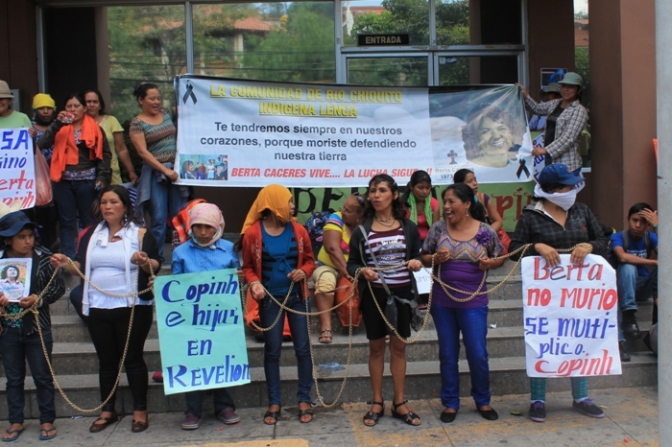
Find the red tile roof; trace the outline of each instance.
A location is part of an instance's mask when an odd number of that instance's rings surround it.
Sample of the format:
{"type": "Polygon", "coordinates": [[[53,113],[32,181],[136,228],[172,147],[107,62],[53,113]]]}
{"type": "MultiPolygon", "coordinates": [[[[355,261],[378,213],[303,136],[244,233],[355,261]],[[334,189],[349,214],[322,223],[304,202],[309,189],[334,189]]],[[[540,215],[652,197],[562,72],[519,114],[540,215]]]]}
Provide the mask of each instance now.
{"type": "Polygon", "coordinates": [[[272,28],[270,24],[261,20],[257,18],[251,17],[246,18],[237,20],[234,23],[234,29],[248,31],[268,31],[272,28]]]}

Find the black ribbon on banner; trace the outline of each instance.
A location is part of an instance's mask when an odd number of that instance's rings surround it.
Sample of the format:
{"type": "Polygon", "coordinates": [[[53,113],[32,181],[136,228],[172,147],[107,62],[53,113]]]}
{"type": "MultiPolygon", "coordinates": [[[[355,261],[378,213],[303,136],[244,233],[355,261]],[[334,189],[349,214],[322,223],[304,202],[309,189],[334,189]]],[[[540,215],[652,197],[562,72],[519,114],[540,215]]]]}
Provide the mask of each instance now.
{"type": "Polygon", "coordinates": [[[521,174],[523,171],[528,179],[530,177],[530,173],[528,168],[526,167],[526,163],[524,159],[522,158],[520,159],[519,160],[519,166],[516,173],[517,178],[521,178],[521,174]]]}
{"type": "Polygon", "coordinates": [[[196,96],[193,91],[193,85],[189,82],[187,82],[186,87],[186,91],[182,99],[185,104],[189,97],[192,99],[194,104],[196,104],[197,100],[196,96]]]}

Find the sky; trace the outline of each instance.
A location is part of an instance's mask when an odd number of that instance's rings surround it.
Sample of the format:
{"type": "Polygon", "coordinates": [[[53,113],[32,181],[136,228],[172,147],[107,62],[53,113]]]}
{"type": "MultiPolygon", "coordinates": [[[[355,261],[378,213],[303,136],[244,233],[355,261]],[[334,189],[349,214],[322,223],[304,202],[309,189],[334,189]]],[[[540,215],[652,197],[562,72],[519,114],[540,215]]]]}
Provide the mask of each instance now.
{"type": "Polygon", "coordinates": [[[577,12],[587,12],[588,10],[588,0],[574,0],[574,11],[577,12]]]}

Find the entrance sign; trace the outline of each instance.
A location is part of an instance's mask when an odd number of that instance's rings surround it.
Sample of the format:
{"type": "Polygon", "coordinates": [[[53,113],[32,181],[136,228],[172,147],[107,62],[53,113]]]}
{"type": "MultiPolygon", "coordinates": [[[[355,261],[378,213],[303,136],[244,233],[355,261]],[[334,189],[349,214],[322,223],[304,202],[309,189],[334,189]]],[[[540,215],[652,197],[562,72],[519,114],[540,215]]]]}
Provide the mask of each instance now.
{"type": "Polygon", "coordinates": [[[387,46],[410,45],[410,39],[409,34],[378,34],[370,35],[358,34],[358,47],[383,46],[387,46]]]}
{"type": "Polygon", "coordinates": [[[235,268],[213,271],[156,277],[154,286],[157,320],[165,394],[229,387],[250,383],[250,371],[245,338],[238,278],[235,268]]]}
{"type": "Polygon", "coordinates": [[[480,183],[527,182],[532,176],[531,144],[521,97],[517,87],[509,86],[453,93],[423,88],[386,88],[336,85],[294,84],[236,80],[185,75],[177,78],[178,124],[176,169],[180,175],[179,184],[205,186],[241,186],[262,187],[272,183],[280,183],[289,187],[356,187],[365,185],[374,174],[386,173],[394,177],[399,184],[406,184],[414,171],[421,169],[427,171],[435,184],[451,184],[454,172],[463,167],[474,169],[480,183]]]}
{"type": "Polygon", "coordinates": [[[15,129],[0,129],[0,200],[10,207],[15,201],[21,204],[20,209],[35,207],[36,200],[33,140],[25,127],[15,129]]]}
{"type": "Polygon", "coordinates": [[[570,262],[570,254],[560,254],[561,264],[550,268],[542,257],[532,256],[524,258],[521,263],[527,374],[531,377],[571,377],[621,374],[617,324],[618,300],[615,271],[603,257],[588,254],[581,265],[575,265],[570,262]]]}

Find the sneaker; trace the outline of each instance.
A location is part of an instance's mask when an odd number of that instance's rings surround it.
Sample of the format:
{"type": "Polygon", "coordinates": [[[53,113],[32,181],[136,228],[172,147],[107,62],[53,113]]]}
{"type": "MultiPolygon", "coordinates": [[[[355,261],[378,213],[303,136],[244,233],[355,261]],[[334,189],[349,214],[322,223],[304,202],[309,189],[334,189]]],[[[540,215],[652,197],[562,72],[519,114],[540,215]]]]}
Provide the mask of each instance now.
{"type": "Polygon", "coordinates": [[[602,409],[593,403],[593,402],[590,398],[586,398],[580,402],[573,401],[573,408],[578,411],[588,416],[595,418],[603,418],[605,415],[602,409]]]}
{"type": "Polygon", "coordinates": [[[544,422],[546,419],[545,403],[541,401],[536,401],[530,405],[529,414],[530,419],[536,422],[544,422]]]}
{"type": "Polygon", "coordinates": [[[627,362],[631,361],[631,357],[628,351],[627,350],[626,342],[624,341],[620,341],[619,344],[619,348],[620,358],[621,362],[627,362]]]}
{"type": "Polygon", "coordinates": [[[241,419],[237,413],[231,407],[227,407],[221,411],[217,414],[217,418],[225,424],[230,425],[238,423],[241,419]]]}
{"type": "Polygon", "coordinates": [[[194,430],[199,428],[203,418],[199,418],[191,413],[187,413],[184,419],[181,424],[181,428],[184,430],[194,430]]]}

